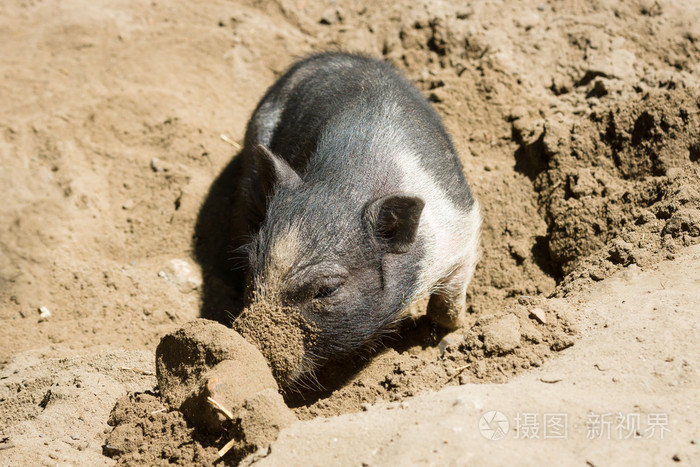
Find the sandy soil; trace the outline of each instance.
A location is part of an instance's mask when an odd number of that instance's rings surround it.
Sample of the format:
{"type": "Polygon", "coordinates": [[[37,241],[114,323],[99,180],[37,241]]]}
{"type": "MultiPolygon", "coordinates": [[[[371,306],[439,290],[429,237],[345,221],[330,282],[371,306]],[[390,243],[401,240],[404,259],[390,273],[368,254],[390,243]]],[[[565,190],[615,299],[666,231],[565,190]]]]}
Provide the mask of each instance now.
{"type": "Polygon", "coordinates": [[[483,258],[469,291],[470,323],[448,337],[421,317],[408,321],[379,353],[365,354],[319,376],[324,389],[286,399],[303,421],[283,431],[267,462],[286,463],[291,455],[312,463],[475,463],[547,459],[604,465],[618,460],[698,465],[698,290],[697,247],[700,231],[700,4],[694,1],[558,1],[397,2],[213,1],[44,1],[4,1],[0,7],[0,183],[5,199],[0,212],[0,321],[5,331],[0,342],[0,465],[27,465],[141,463],[211,463],[222,441],[194,434],[177,411],[165,410],[155,389],[153,351],[163,335],[200,316],[228,322],[240,309],[236,279],[227,261],[231,175],[249,115],[266,88],[300,55],[331,48],[362,51],[391,61],[419,86],[444,118],[484,212],[483,258]],[[507,446],[482,442],[475,426],[485,410],[501,410],[512,423],[517,412],[565,412],[579,425],[589,412],[668,414],[668,439],[597,442],[578,434],[566,442],[505,439],[507,446]],[[127,448],[109,443],[114,427],[137,421],[147,449],[127,448]],[[435,427],[448,427],[459,413],[465,427],[446,437],[435,427]],[[425,427],[400,436],[392,424],[425,427]],[[363,444],[338,442],[354,432],[363,444]],[[464,403],[464,412],[449,410],[456,397],[464,403]],[[122,412],[109,414],[120,396],[122,412]]]}

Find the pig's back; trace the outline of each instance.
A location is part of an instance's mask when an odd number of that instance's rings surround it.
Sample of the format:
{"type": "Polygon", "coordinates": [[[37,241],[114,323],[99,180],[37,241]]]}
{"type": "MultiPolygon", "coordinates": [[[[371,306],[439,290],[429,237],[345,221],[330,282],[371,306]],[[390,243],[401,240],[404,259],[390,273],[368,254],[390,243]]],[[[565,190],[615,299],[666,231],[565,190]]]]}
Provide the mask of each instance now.
{"type": "Polygon", "coordinates": [[[284,158],[301,174],[321,178],[334,173],[359,189],[378,194],[382,191],[411,188],[420,192],[426,177],[454,207],[465,212],[473,206],[472,197],[452,143],[438,115],[422,95],[390,65],[367,57],[341,53],[327,53],[313,56],[296,64],[267,92],[251,119],[246,137],[246,144],[262,143],[284,158]]]}

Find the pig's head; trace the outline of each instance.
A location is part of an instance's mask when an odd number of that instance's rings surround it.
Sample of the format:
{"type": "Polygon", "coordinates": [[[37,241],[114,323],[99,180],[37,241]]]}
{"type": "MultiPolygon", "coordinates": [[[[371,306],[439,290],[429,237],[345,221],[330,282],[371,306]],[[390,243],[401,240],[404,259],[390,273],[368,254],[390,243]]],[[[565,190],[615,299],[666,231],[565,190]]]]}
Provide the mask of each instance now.
{"type": "Polygon", "coordinates": [[[419,280],[417,267],[421,259],[421,249],[416,234],[424,204],[421,198],[400,193],[374,198],[356,187],[343,189],[343,180],[326,179],[310,170],[302,178],[284,160],[258,145],[256,157],[259,196],[266,199],[259,230],[249,245],[249,267],[245,310],[237,327],[245,336],[256,342],[268,359],[280,384],[285,387],[330,360],[349,355],[393,328],[419,280]],[[271,314],[275,316],[272,324],[269,320],[271,314]]]}

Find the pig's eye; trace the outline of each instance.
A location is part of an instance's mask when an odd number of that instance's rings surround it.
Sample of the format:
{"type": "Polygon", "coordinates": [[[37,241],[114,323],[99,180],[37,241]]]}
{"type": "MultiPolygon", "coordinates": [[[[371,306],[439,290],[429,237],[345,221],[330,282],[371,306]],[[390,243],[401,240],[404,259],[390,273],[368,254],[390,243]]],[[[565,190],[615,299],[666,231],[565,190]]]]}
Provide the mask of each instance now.
{"type": "Polygon", "coordinates": [[[324,299],[330,297],[336,293],[342,284],[342,282],[335,282],[333,283],[325,284],[319,287],[316,291],[313,298],[315,300],[319,300],[324,299]]]}
{"type": "Polygon", "coordinates": [[[335,293],[339,287],[340,286],[324,286],[320,288],[317,291],[314,296],[314,300],[322,299],[325,298],[329,297],[335,293]]]}

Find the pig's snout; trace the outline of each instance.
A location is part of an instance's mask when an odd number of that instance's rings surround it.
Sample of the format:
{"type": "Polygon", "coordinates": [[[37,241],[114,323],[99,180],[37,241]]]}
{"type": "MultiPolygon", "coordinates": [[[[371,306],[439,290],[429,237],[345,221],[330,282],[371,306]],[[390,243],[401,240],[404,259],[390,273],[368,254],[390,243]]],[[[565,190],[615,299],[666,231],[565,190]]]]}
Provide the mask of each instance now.
{"type": "Polygon", "coordinates": [[[282,388],[287,388],[300,378],[306,372],[307,360],[307,350],[313,343],[317,334],[316,329],[297,311],[290,307],[274,304],[264,301],[253,301],[233,323],[233,328],[250,342],[257,346],[268,362],[275,378],[282,388]]]}

